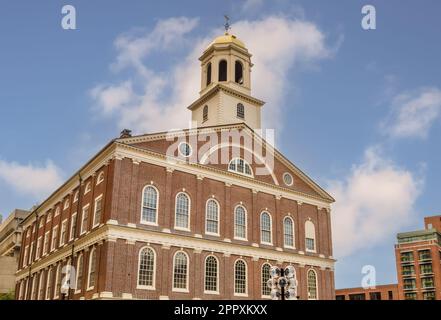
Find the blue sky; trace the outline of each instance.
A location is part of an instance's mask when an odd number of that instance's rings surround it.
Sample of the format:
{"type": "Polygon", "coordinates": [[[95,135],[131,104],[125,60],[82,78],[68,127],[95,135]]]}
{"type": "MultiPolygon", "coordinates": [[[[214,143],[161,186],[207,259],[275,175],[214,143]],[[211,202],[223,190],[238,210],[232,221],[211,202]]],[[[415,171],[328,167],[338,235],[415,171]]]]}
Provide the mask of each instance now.
{"type": "MultiPolygon", "coordinates": [[[[360,286],[362,265],[374,265],[378,283],[396,282],[393,248],[395,233],[422,227],[423,216],[440,214],[439,189],[441,153],[439,148],[441,108],[441,42],[439,38],[441,3],[435,0],[413,1],[266,1],[260,0],[212,2],[198,1],[69,1],[77,10],[77,30],[63,30],[60,25],[63,1],[34,2],[17,0],[2,3],[0,13],[0,121],[3,137],[0,149],[0,212],[5,216],[16,207],[27,208],[38,202],[126,126],[138,133],[158,130],[168,125],[165,119],[173,114],[189,116],[184,109],[197,94],[199,71],[195,58],[214,36],[222,33],[223,13],[230,13],[234,32],[247,44],[254,55],[253,95],[266,101],[264,122],[277,130],[277,147],[289,158],[338,199],[333,211],[337,287],[360,286]],[[366,4],[375,5],[377,13],[377,29],[369,31],[361,29],[361,7],[366,4]],[[263,74],[275,77],[271,86],[264,86],[263,74]],[[138,56],[126,47],[140,49],[138,56]]],[[[171,119],[172,124],[180,125],[179,119],[171,119]]]]}

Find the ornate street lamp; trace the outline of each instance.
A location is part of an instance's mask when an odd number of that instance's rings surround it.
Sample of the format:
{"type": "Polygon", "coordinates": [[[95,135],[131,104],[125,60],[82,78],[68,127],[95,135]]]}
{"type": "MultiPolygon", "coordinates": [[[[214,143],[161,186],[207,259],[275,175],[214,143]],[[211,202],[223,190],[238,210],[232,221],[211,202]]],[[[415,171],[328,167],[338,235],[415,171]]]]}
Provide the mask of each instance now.
{"type": "Polygon", "coordinates": [[[296,278],[296,274],[294,266],[288,266],[285,268],[280,268],[276,266],[272,266],[270,270],[270,278],[267,283],[268,286],[271,290],[271,296],[272,300],[297,300],[297,290],[298,282],[296,278]]]}

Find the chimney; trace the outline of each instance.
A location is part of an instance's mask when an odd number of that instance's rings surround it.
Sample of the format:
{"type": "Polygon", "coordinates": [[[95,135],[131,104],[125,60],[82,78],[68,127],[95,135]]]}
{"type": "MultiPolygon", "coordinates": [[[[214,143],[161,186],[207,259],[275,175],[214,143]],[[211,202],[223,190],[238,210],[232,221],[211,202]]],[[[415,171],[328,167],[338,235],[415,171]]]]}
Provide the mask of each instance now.
{"type": "Polygon", "coordinates": [[[122,139],[132,137],[132,131],[128,129],[123,129],[120,134],[120,139],[122,139]]]}

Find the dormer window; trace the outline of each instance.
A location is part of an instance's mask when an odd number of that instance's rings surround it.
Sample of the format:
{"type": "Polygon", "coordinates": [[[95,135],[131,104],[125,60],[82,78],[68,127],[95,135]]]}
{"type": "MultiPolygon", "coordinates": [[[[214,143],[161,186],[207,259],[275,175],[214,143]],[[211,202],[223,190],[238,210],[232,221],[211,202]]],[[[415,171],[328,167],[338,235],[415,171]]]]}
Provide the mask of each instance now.
{"type": "Polygon", "coordinates": [[[245,175],[249,176],[253,176],[252,172],[251,167],[246,161],[240,158],[236,158],[232,160],[231,160],[229,164],[228,170],[232,172],[234,172],[245,175]]]}
{"type": "Polygon", "coordinates": [[[225,60],[221,60],[219,63],[219,82],[223,81],[227,81],[227,61],[225,60]]]}
{"type": "Polygon", "coordinates": [[[244,105],[242,103],[238,103],[237,106],[237,117],[241,119],[244,119],[245,118],[245,114],[244,105]]]}

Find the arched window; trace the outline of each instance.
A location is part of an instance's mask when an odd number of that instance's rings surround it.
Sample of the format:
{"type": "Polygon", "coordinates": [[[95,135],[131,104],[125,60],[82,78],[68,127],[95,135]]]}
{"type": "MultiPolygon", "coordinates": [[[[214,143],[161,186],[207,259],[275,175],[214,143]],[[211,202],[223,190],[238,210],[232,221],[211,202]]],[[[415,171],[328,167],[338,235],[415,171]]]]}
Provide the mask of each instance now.
{"type": "Polygon", "coordinates": [[[180,251],[175,254],[173,264],[173,290],[178,291],[187,291],[188,289],[188,258],[185,252],[180,251]]]}
{"type": "Polygon", "coordinates": [[[285,217],[284,222],[284,245],[285,247],[294,248],[294,225],[293,221],[291,217],[285,217]]]}
{"type": "Polygon", "coordinates": [[[247,236],[247,222],[246,211],[244,207],[242,206],[238,206],[235,208],[234,225],[234,237],[238,239],[241,239],[246,240],[247,236]]]}
{"type": "Polygon", "coordinates": [[[76,274],[76,291],[74,292],[78,293],[81,292],[82,288],[83,272],[83,254],[80,254],[78,257],[77,263],[76,274]]]}
{"type": "Polygon", "coordinates": [[[207,201],[206,206],[206,233],[209,234],[219,235],[219,206],[218,202],[212,199],[211,199],[207,201]]]}
{"type": "Polygon", "coordinates": [[[206,104],[203,109],[203,122],[207,121],[208,119],[208,107],[206,104]]]}
{"type": "Polygon", "coordinates": [[[45,298],[46,300],[50,300],[50,296],[52,289],[52,269],[51,266],[48,270],[47,276],[47,280],[46,291],[45,298]]]}
{"type": "Polygon", "coordinates": [[[271,217],[269,213],[267,212],[262,212],[261,217],[261,242],[264,243],[268,244],[272,244],[271,222],[271,217]]]}
{"type": "Polygon", "coordinates": [[[154,289],[155,285],[155,251],[150,248],[144,247],[146,248],[141,249],[139,254],[138,275],[138,287],[144,289],[154,289]]]}
{"type": "Polygon", "coordinates": [[[208,63],[207,68],[207,75],[206,84],[207,86],[211,84],[212,67],[211,63],[208,63]]]}
{"type": "Polygon", "coordinates": [[[237,106],[237,117],[241,119],[244,119],[245,117],[245,112],[244,105],[242,103],[238,103],[237,106]]]}
{"type": "Polygon", "coordinates": [[[60,298],[59,297],[59,296],[61,289],[61,263],[59,263],[56,270],[55,280],[54,295],[53,293],[54,299],[60,298]]]}
{"type": "Polygon", "coordinates": [[[94,288],[96,280],[96,250],[97,249],[93,248],[90,253],[89,258],[88,277],[88,284],[87,286],[88,290],[94,288]]]}
{"type": "Polygon", "coordinates": [[[241,62],[240,61],[236,61],[235,64],[235,82],[242,85],[244,81],[243,76],[243,66],[241,62]]]}
{"type": "Polygon", "coordinates": [[[234,293],[238,295],[247,295],[247,267],[244,261],[242,260],[238,260],[235,262],[234,273],[234,293]]]}
{"type": "Polygon", "coordinates": [[[97,179],[96,183],[97,185],[104,181],[104,173],[103,171],[99,173],[97,179]]]}
{"type": "Polygon", "coordinates": [[[180,192],[176,197],[175,219],[175,228],[180,229],[189,230],[189,221],[190,215],[189,217],[190,207],[190,200],[187,194],[180,192]]]}
{"type": "Polygon", "coordinates": [[[266,263],[262,265],[261,284],[261,295],[264,297],[269,297],[271,293],[271,288],[269,288],[267,283],[270,278],[271,278],[270,273],[270,268],[271,268],[270,264],[266,263]]]}
{"type": "Polygon", "coordinates": [[[156,188],[150,185],[151,186],[146,186],[143,190],[142,202],[142,206],[141,223],[157,225],[158,202],[159,197],[158,192],[156,188]]]}
{"type": "Polygon", "coordinates": [[[315,300],[318,298],[317,293],[317,277],[316,272],[312,269],[311,268],[308,272],[307,277],[307,281],[308,299],[311,300],[315,300]]]}
{"type": "Polygon", "coordinates": [[[43,269],[40,274],[39,280],[38,295],[38,300],[43,300],[44,298],[45,288],[44,284],[44,280],[45,274],[43,269]]]}
{"type": "Polygon", "coordinates": [[[235,158],[231,160],[229,164],[228,170],[234,172],[249,176],[250,176],[254,175],[252,173],[251,166],[244,160],[240,158],[235,158]]]}
{"type": "Polygon", "coordinates": [[[208,292],[218,292],[218,262],[216,257],[212,256],[208,256],[205,261],[205,291],[208,292]]]}
{"type": "Polygon", "coordinates": [[[313,252],[317,251],[316,250],[315,235],[315,227],[312,221],[309,220],[305,222],[305,239],[306,251],[313,252]]]}
{"type": "Polygon", "coordinates": [[[227,81],[227,61],[225,60],[221,60],[219,63],[219,82],[223,81],[227,81]]]}

